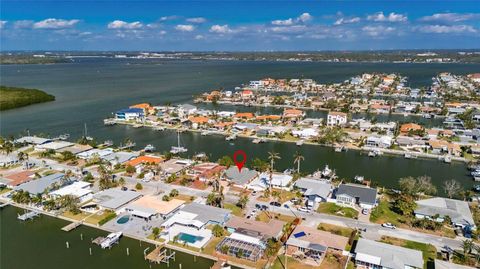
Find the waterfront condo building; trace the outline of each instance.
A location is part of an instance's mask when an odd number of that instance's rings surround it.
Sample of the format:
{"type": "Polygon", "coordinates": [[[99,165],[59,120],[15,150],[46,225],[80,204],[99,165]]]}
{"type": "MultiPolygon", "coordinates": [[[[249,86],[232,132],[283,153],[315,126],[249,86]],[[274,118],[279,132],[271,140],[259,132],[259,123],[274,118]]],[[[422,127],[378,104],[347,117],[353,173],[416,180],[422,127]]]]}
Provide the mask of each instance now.
{"type": "Polygon", "coordinates": [[[342,112],[340,112],[330,111],[327,117],[327,125],[330,126],[341,126],[346,124],[347,122],[347,114],[342,112]]]}

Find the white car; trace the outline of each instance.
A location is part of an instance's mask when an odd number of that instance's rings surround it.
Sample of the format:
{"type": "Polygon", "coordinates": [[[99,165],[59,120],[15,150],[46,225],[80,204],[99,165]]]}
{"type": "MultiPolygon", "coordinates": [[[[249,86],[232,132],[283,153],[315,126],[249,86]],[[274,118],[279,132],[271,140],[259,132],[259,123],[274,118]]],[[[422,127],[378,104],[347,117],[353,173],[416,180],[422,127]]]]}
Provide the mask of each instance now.
{"type": "Polygon", "coordinates": [[[309,213],[311,211],[307,208],[305,207],[302,207],[298,208],[298,211],[305,212],[309,213]]]}
{"type": "Polygon", "coordinates": [[[396,226],[390,223],[383,223],[382,226],[383,227],[391,229],[396,229],[396,226]]]}

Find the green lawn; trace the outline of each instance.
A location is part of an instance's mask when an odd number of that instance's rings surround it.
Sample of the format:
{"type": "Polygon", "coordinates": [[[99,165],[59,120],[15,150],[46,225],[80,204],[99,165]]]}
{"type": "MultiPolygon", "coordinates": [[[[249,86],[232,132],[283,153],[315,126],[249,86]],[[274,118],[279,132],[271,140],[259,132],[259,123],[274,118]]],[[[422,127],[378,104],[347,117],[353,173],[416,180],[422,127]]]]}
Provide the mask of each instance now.
{"type": "Polygon", "coordinates": [[[427,263],[431,263],[435,261],[437,251],[435,247],[432,245],[414,241],[407,240],[391,237],[386,236],[382,236],[381,242],[387,243],[392,245],[401,246],[406,248],[418,250],[422,252],[424,260],[424,268],[427,268],[427,263]]]}
{"type": "Polygon", "coordinates": [[[372,211],[370,217],[370,221],[373,222],[378,223],[382,223],[389,222],[397,226],[401,223],[405,223],[407,221],[406,220],[405,216],[398,214],[395,212],[391,210],[389,202],[385,200],[381,200],[377,206],[372,211]]]}
{"type": "Polygon", "coordinates": [[[225,203],[224,206],[225,209],[231,210],[233,215],[240,217],[242,217],[244,216],[243,209],[233,204],[227,203],[225,203]]]}
{"type": "Polygon", "coordinates": [[[351,218],[356,218],[358,217],[358,213],[359,212],[354,209],[349,207],[345,207],[334,204],[336,203],[332,203],[326,202],[328,203],[321,203],[318,208],[317,211],[319,213],[323,213],[333,215],[341,216],[351,218]]]}
{"type": "Polygon", "coordinates": [[[348,238],[348,236],[349,238],[354,230],[354,229],[349,228],[335,225],[324,223],[320,223],[317,228],[320,230],[329,232],[334,234],[343,236],[348,238]]]}

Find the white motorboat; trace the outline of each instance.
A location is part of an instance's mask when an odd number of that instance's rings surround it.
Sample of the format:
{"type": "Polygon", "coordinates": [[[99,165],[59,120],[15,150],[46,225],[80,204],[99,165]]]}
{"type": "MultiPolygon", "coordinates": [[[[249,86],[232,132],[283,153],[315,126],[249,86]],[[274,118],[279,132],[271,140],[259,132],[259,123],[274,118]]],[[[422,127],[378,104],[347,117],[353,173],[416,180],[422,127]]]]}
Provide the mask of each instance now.
{"type": "Polygon", "coordinates": [[[100,245],[102,249],[111,248],[113,244],[117,243],[122,235],[122,232],[117,232],[113,233],[110,233],[100,244],[100,245]]]}
{"type": "Polygon", "coordinates": [[[302,146],[304,142],[304,140],[298,140],[296,143],[297,146],[302,146]]]}
{"type": "Polygon", "coordinates": [[[227,142],[228,141],[231,141],[236,139],[237,138],[236,134],[233,134],[225,138],[227,142]]]}
{"type": "Polygon", "coordinates": [[[146,152],[152,152],[156,149],[153,145],[149,144],[144,148],[145,153],[146,152]]]}

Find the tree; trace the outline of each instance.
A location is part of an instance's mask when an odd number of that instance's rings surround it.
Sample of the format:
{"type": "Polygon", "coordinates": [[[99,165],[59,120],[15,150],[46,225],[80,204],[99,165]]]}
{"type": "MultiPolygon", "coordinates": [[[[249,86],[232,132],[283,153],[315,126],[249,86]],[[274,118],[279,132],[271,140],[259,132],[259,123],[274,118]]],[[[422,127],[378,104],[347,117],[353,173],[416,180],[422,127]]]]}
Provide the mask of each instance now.
{"type": "Polygon", "coordinates": [[[219,237],[223,236],[225,231],[223,227],[217,224],[212,228],[212,233],[215,237],[219,237]]]}
{"type": "Polygon", "coordinates": [[[428,195],[432,195],[436,194],[437,190],[435,186],[433,185],[431,181],[431,177],[424,175],[425,176],[421,176],[417,177],[417,183],[419,191],[424,193],[428,195]]]}
{"type": "Polygon", "coordinates": [[[173,239],[173,243],[177,243],[179,239],[179,235],[178,234],[174,236],[173,239]]]}
{"type": "Polygon", "coordinates": [[[222,247],[220,248],[222,253],[224,254],[228,254],[229,250],[229,246],[224,244],[225,245],[220,246],[222,247]]]}
{"type": "Polygon", "coordinates": [[[120,177],[119,182],[118,182],[120,186],[124,187],[126,183],[125,179],[122,177],[120,177]]]}
{"type": "Polygon", "coordinates": [[[162,198],[162,201],[166,201],[166,202],[170,201],[170,196],[166,195],[165,194],[162,198]]]}
{"type": "Polygon", "coordinates": [[[278,241],[274,238],[269,238],[267,241],[266,250],[265,248],[265,253],[267,257],[271,257],[275,255],[277,253],[278,249],[278,241]]]}
{"type": "Polygon", "coordinates": [[[152,234],[154,235],[154,239],[156,239],[160,233],[160,229],[158,227],[154,227],[152,230],[152,234]]]}
{"type": "Polygon", "coordinates": [[[467,240],[469,239],[462,241],[462,245],[461,245],[464,256],[471,253],[473,248],[475,245],[472,240],[467,240]]]}
{"type": "Polygon", "coordinates": [[[129,165],[126,166],[126,173],[131,174],[135,173],[135,167],[133,167],[133,166],[129,164],[129,165]]]}
{"type": "Polygon", "coordinates": [[[269,167],[269,166],[267,162],[259,158],[254,158],[251,163],[252,168],[253,168],[258,171],[263,172],[267,171],[269,167]]]}
{"type": "Polygon", "coordinates": [[[446,194],[450,199],[460,192],[461,188],[461,185],[456,180],[452,179],[451,180],[445,181],[443,187],[446,194]]]}
{"type": "Polygon", "coordinates": [[[403,215],[410,216],[412,216],[415,209],[417,205],[414,200],[412,196],[405,194],[401,194],[395,201],[393,205],[393,210],[403,215]]]}
{"type": "Polygon", "coordinates": [[[244,255],[243,249],[239,249],[236,254],[236,255],[238,258],[242,258],[244,255]]]}
{"type": "Polygon", "coordinates": [[[136,189],[138,190],[142,190],[143,189],[143,185],[141,183],[137,183],[135,186],[136,189]]]}
{"type": "Polygon", "coordinates": [[[234,165],[234,163],[233,159],[229,156],[226,155],[224,156],[217,161],[217,163],[223,166],[226,166],[227,168],[233,165],[234,165]]]}
{"type": "Polygon", "coordinates": [[[416,195],[417,191],[417,185],[416,179],[410,176],[408,177],[400,178],[399,183],[399,187],[402,193],[410,195],[416,195]]]}
{"type": "Polygon", "coordinates": [[[179,191],[175,189],[172,189],[169,195],[171,197],[175,197],[179,195],[179,191]]]}
{"type": "Polygon", "coordinates": [[[300,173],[300,162],[304,160],[305,158],[297,151],[294,156],[294,165],[296,162],[297,166],[297,173],[300,173]]]}
{"type": "Polygon", "coordinates": [[[239,199],[237,203],[237,206],[243,209],[245,208],[249,200],[249,199],[247,195],[242,195],[239,199]]]}
{"type": "Polygon", "coordinates": [[[275,160],[280,159],[282,159],[281,158],[278,153],[277,153],[273,151],[268,153],[269,154],[268,158],[270,161],[270,173],[269,186],[270,190],[272,188],[272,184],[273,176],[274,166],[275,160]]]}

